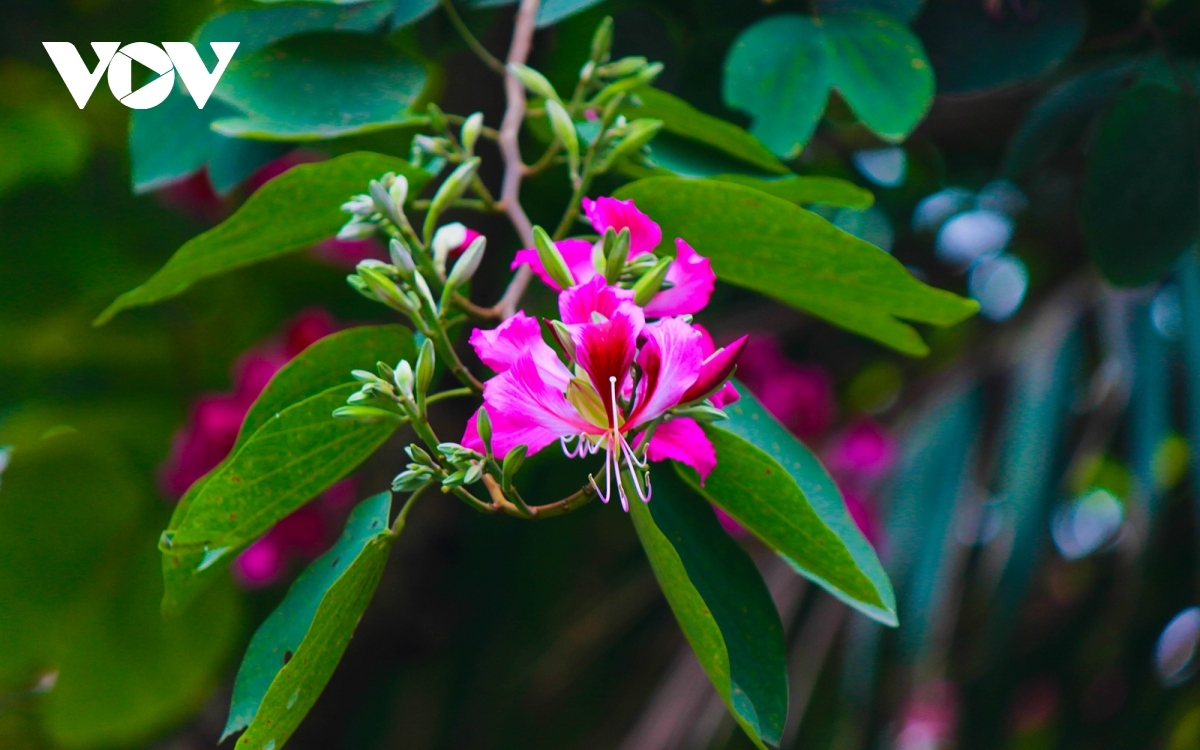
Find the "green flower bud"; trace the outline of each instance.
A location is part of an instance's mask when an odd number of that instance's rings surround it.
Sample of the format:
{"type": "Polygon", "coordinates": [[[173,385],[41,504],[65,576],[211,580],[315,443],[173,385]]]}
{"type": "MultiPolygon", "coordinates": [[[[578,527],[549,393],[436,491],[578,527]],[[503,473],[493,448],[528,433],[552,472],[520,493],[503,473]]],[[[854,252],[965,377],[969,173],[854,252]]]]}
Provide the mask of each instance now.
{"type": "Polygon", "coordinates": [[[607,16],[598,25],[595,31],[591,42],[590,59],[596,63],[600,63],[607,60],[610,52],[613,36],[613,17],[607,16]]]}
{"type": "Polygon", "coordinates": [[[394,380],[396,386],[402,395],[411,400],[413,396],[414,380],[414,375],[411,365],[405,360],[401,360],[395,369],[394,380]]]}
{"type": "Polygon", "coordinates": [[[476,462],[471,464],[466,470],[466,473],[463,479],[463,483],[467,485],[473,484],[479,481],[482,475],[482,465],[476,462]]]}
{"type": "Polygon", "coordinates": [[[379,181],[373,180],[369,183],[369,192],[375,205],[377,211],[393,223],[399,227],[402,223],[398,207],[387,189],[379,181]]]}
{"type": "Polygon", "coordinates": [[[429,244],[439,216],[468,189],[476,174],[481,161],[480,157],[474,157],[458,166],[439,187],[432,200],[424,221],[423,231],[425,242],[429,244]]]}
{"type": "Polygon", "coordinates": [[[390,185],[386,185],[389,195],[397,207],[402,210],[406,201],[409,188],[409,184],[407,178],[403,175],[396,175],[390,185]]]}
{"type": "Polygon", "coordinates": [[[396,492],[412,492],[418,489],[430,481],[432,474],[427,470],[406,470],[395,477],[392,482],[392,490],[396,492]]]}
{"type": "Polygon", "coordinates": [[[374,236],[378,230],[378,226],[373,222],[366,220],[361,220],[356,217],[345,224],[337,233],[337,239],[347,241],[365,239],[374,236]]]}
{"type": "Polygon", "coordinates": [[[413,283],[422,299],[432,314],[436,317],[438,313],[437,305],[433,298],[431,290],[423,276],[419,271],[414,271],[413,276],[413,283]]]}
{"type": "Polygon", "coordinates": [[[397,419],[398,415],[390,411],[380,408],[371,406],[350,405],[336,408],[332,413],[333,418],[350,420],[367,423],[378,422],[388,419],[397,419]]]}
{"type": "Polygon", "coordinates": [[[630,56],[607,64],[600,67],[596,71],[598,76],[611,79],[620,78],[636,74],[643,70],[648,64],[647,58],[639,56],[630,56]]]}
{"type": "Polygon", "coordinates": [[[393,265],[402,277],[409,280],[416,268],[411,252],[403,242],[398,239],[392,238],[389,243],[389,254],[393,265]]]}
{"type": "Polygon", "coordinates": [[[411,460],[420,465],[430,467],[436,466],[436,464],[431,456],[424,450],[415,444],[411,444],[404,449],[411,460]]]}
{"type": "Polygon", "coordinates": [[[625,157],[630,156],[639,151],[653,139],[662,128],[663,124],[661,120],[645,118],[635,120],[628,124],[624,137],[614,146],[605,159],[605,166],[613,164],[625,157]]]}
{"type": "Polygon", "coordinates": [[[578,136],[574,123],[565,108],[558,102],[554,100],[546,100],[546,109],[549,120],[556,137],[564,145],[568,158],[570,173],[573,177],[577,177],[579,173],[580,159],[580,150],[578,136]]]}
{"type": "Polygon", "coordinates": [[[395,372],[391,366],[383,362],[377,362],[377,371],[381,379],[387,382],[393,381],[395,372]]]}
{"type": "Polygon", "coordinates": [[[358,217],[368,217],[375,212],[375,207],[373,199],[368,195],[362,194],[353,197],[341,206],[341,210],[352,214],[358,217]]]}
{"type": "Polygon", "coordinates": [[[447,289],[455,289],[470,280],[479,268],[486,248],[486,237],[480,236],[473,241],[457,260],[449,273],[446,284],[447,289]]]}
{"type": "Polygon", "coordinates": [[[678,417],[685,417],[693,419],[699,422],[709,423],[726,419],[728,419],[728,415],[724,412],[707,403],[702,403],[690,407],[674,410],[673,414],[678,417]]]}
{"type": "Polygon", "coordinates": [[[604,250],[606,262],[604,274],[607,282],[611,285],[616,284],[622,273],[629,255],[630,239],[630,231],[628,227],[623,228],[619,234],[610,226],[605,232],[604,241],[604,250]]]}
{"type": "Polygon", "coordinates": [[[433,342],[429,339],[425,339],[421,346],[415,369],[416,379],[416,392],[419,397],[423,398],[428,391],[434,377],[436,357],[433,342]]]}
{"type": "Polygon", "coordinates": [[[476,423],[477,432],[489,456],[492,452],[492,425],[486,407],[481,406],[477,412],[476,423]]]}
{"type": "Polygon", "coordinates": [[[507,70],[519,80],[525,88],[536,95],[549,100],[560,101],[559,96],[550,82],[539,72],[525,65],[518,63],[508,63],[507,70]]]}
{"type": "Polygon", "coordinates": [[[475,146],[481,133],[484,122],[484,115],[480,112],[476,112],[469,116],[464,122],[460,131],[460,141],[464,149],[468,155],[473,155],[475,146]]]}
{"type": "Polygon", "coordinates": [[[426,114],[429,118],[431,129],[438,132],[444,132],[447,128],[447,124],[444,113],[437,104],[431,102],[427,105],[426,114]]]}
{"type": "Polygon", "coordinates": [[[358,275],[378,300],[399,311],[409,313],[414,312],[409,301],[393,281],[384,274],[380,269],[361,264],[358,269],[358,275]]]}
{"type": "Polygon", "coordinates": [[[576,349],[574,341],[569,332],[565,324],[558,320],[550,320],[551,329],[556,339],[567,356],[571,361],[575,361],[576,357],[576,349]]]}
{"type": "Polygon", "coordinates": [[[661,258],[651,270],[640,278],[633,287],[635,303],[640,306],[645,306],[660,290],[665,280],[666,274],[672,262],[672,258],[661,258]]]}
{"type": "Polygon", "coordinates": [[[351,371],[351,374],[354,379],[362,383],[367,384],[375,383],[380,381],[380,378],[373,373],[363,370],[356,369],[351,371]]]}
{"type": "Polygon", "coordinates": [[[535,245],[539,258],[550,277],[564,290],[575,286],[575,281],[564,259],[545,230],[536,225],[533,229],[535,245]]]}
{"type": "Polygon", "coordinates": [[[513,480],[525,461],[528,453],[528,448],[524,445],[519,445],[509,451],[502,464],[502,486],[506,490],[511,488],[513,480]]]}

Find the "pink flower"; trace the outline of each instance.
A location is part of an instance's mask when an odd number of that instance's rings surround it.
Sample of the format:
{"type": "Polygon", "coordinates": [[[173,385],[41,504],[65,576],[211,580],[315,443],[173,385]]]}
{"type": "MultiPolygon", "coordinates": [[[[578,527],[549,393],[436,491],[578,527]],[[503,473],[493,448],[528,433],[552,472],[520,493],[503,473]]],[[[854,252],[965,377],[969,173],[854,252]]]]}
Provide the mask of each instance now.
{"type": "MultiPolygon", "coordinates": [[[[709,260],[700,256],[684,240],[676,238],[676,258],[667,271],[665,286],[645,307],[645,315],[652,318],[694,314],[706,306],[712,294],[716,279],[709,260]]],[[[630,231],[629,260],[650,256],[662,240],[662,229],[635,206],[632,200],[622,201],[607,196],[594,200],[583,198],[583,210],[596,232],[602,235],[609,227],[619,232],[627,227],[630,231]]],[[[556,246],[571,272],[576,284],[584,284],[604,273],[593,256],[598,254],[592,241],[574,238],[557,242],[556,246]]],[[[548,286],[561,291],[561,287],[550,277],[540,260],[535,249],[528,248],[518,251],[512,264],[513,270],[526,263],[548,286]]]]}
{"type": "MultiPolygon", "coordinates": [[[[659,422],[673,408],[720,390],[731,374],[745,339],[715,352],[706,333],[676,317],[647,324],[642,309],[633,304],[631,291],[607,286],[601,276],[597,276],[559,294],[560,315],[571,341],[562,342],[571,360],[570,369],[544,341],[536,321],[520,313],[492,331],[477,331],[470,340],[482,360],[499,373],[485,383],[484,400],[492,425],[492,450],[501,457],[520,444],[533,454],[558,440],[567,456],[580,457],[606,451],[605,490],[595,489],[607,503],[615,481],[623,509],[628,510],[628,499],[619,473],[626,468],[638,496],[645,502],[651,496],[645,459],[639,458],[631,444],[645,439],[645,429],[656,426],[648,448],[649,460],[676,459],[693,467],[705,478],[715,465],[715,451],[697,423],[684,417],[659,422]]],[[[479,451],[483,448],[473,420],[469,423],[462,443],[479,451]]]]}
{"type": "Polygon", "coordinates": [[[765,409],[801,439],[810,440],[823,435],[833,424],[837,415],[837,406],[831,377],[823,368],[795,363],[786,357],[773,338],[757,337],[751,340],[739,365],[739,379],[759,398],[765,409]]]}
{"type": "Polygon", "coordinates": [[[837,436],[825,455],[827,466],[832,473],[852,478],[877,479],[890,469],[895,460],[896,448],[890,435],[877,423],[869,419],[858,419],[837,436]]]}

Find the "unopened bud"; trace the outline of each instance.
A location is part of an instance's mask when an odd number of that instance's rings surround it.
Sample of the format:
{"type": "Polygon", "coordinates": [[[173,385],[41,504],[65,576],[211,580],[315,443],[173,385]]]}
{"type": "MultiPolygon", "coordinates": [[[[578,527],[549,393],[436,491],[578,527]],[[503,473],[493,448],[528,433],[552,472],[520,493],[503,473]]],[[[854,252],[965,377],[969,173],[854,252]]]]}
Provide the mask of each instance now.
{"type": "Polygon", "coordinates": [[[435,371],[436,356],[432,340],[426,339],[423,343],[419,352],[415,370],[416,382],[415,381],[417,397],[423,398],[432,383],[435,371]]]}
{"type": "Polygon", "coordinates": [[[613,18],[610,16],[606,16],[597,27],[595,31],[591,42],[590,59],[598,64],[604,62],[608,57],[611,47],[613,36],[613,18]]]}
{"type": "Polygon", "coordinates": [[[461,247],[467,238],[467,228],[461,222],[454,222],[439,227],[433,236],[430,246],[432,250],[435,267],[444,273],[446,261],[451,253],[461,247]]]}
{"type": "Polygon", "coordinates": [[[575,286],[575,281],[570,270],[561,254],[547,233],[540,226],[534,226],[533,232],[537,253],[542,264],[553,281],[565,290],[575,286]]]}
{"type": "Polygon", "coordinates": [[[378,269],[367,266],[359,265],[357,276],[362,279],[378,300],[399,311],[410,312],[410,304],[393,281],[378,269]]]}
{"type": "Polygon", "coordinates": [[[398,492],[412,492],[418,489],[431,480],[431,473],[427,470],[407,470],[397,475],[393,480],[391,486],[393,491],[398,492]]]}
{"type": "Polygon", "coordinates": [[[389,254],[393,265],[397,270],[401,276],[407,279],[411,277],[416,267],[410,251],[400,240],[393,238],[389,243],[389,254]]]}
{"type": "Polygon", "coordinates": [[[371,384],[379,382],[380,378],[376,375],[368,371],[356,369],[351,371],[351,376],[357,381],[366,384],[371,384]]]}
{"type": "Polygon", "coordinates": [[[642,118],[630,122],[625,129],[625,135],[613,148],[606,158],[606,164],[613,164],[620,159],[638,152],[658,134],[664,124],[660,119],[642,118]]]}
{"type": "Polygon", "coordinates": [[[333,418],[352,420],[362,422],[378,422],[388,419],[396,419],[398,415],[385,409],[370,406],[354,405],[347,405],[335,409],[332,413],[333,418]]]}
{"type": "Polygon", "coordinates": [[[559,101],[559,97],[555,89],[541,73],[525,65],[518,63],[508,63],[507,70],[518,79],[527,90],[548,100],[559,101]]]}
{"type": "Polygon", "coordinates": [[[411,444],[405,448],[405,451],[412,461],[420,465],[432,467],[436,465],[432,457],[424,450],[415,444],[411,444]]]}
{"type": "Polygon", "coordinates": [[[430,311],[434,316],[438,316],[438,310],[430,289],[426,281],[419,271],[414,271],[413,276],[413,283],[422,299],[430,311]]]}
{"type": "Polygon", "coordinates": [[[702,403],[689,407],[675,410],[673,413],[678,417],[685,417],[693,419],[699,422],[708,423],[728,419],[728,415],[724,412],[706,403],[702,403]]]}
{"type": "Polygon", "coordinates": [[[438,132],[445,132],[447,125],[444,113],[436,103],[431,102],[427,105],[426,114],[429,118],[430,122],[430,128],[438,132]]]}
{"type": "Polygon", "coordinates": [[[464,122],[460,131],[460,141],[464,149],[468,155],[472,155],[476,144],[481,133],[484,122],[484,115],[480,112],[476,112],[469,116],[464,122]]]}
{"type": "Polygon", "coordinates": [[[492,452],[492,425],[486,407],[481,406],[477,412],[476,421],[476,430],[489,456],[492,452]]]}
{"type": "Polygon", "coordinates": [[[570,172],[573,178],[579,175],[580,151],[577,131],[569,114],[561,104],[554,100],[546,100],[546,110],[550,123],[557,139],[562,142],[567,153],[570,172]]]}
{"type": "Polygon", "coordinates": [[[597,94],[593,101],[591,106],[601,106],[607,104],[619,95],[635,91],[651,83],[663,71],[663,65],[657,62],[648,65],[643,68],[635,75],[619,79],[609,84],[597,94]]]}
{"type": "Polygon", "coordinates": [[[607,282],[611,285],[617,283],[624,269],[629,254],[630,240],[630,231],[628,227],[624,227],[619,234],[610,226],[606,231],[604,236],[605,268],[604,274],[607,282]]]}
{"type": "Polygon", "coordinates": [[[509,451],[502,463],[502,483],[505,490],[510,489],[514,478],[522,466],[526,458],[528,451],[527,445],[518,445],[509,451]]]}
{"type": "Polygon", "coordinates": [[[468,189],[476,174],[481,161],[479,157],[474,157],[459,165],[446,179],[441,185],[431,201],[425,219],[423,230],[425,241],[430,242],[439,216],[443,212],[468,189]]]}
{"type": "Polygon", "coordinates": [[[374,202],[370,195],[360,194],[353,197],[341,206],[341,210],[355,215],[359,217],[368,217],[375,212],[374,202]]]}
{"type": "Polygon", "coordinates": [[[409,185],[407,178],[403,175],[396,175],[391,184],[387,186],[389,195],[392,199],[397,207],[402,211],[408,195],[409,185]]]}
{"type": "Polygon", "coordinates": [[[645,57],[637,56],[629,56],[602,66],[597,69],[597,74],[602,77],[611,79],[616,78],[621,78],[638,73],[648,65],[648,61],[645,57]]]}
{"type": "Polygon", "coordinates": [[[337,239],[345,241],[359,240],[368,238],[374,236],[378,230],[378,226],[374,223],[369,221],[363,221],[356,218],[351,220],[342,227],[337,234],[337,239]]]}
{"type": "Polygon", "coordinates": [[[478,269],[482,261],[486,247],[486,237],[480,236],[474,240],[457,260],[448,276],[446,284],[447,288],[455,289],[471,279],[478,269]]]}
{"type": "Polygon", "coordinates": [[[645,306],[661,289],[666,277],[667,272],[673,260],[669,258],[661,258],[649,272],[644,275],[635,283],[633,288],[635,305],[645,306]]]}
{"type": "Polygon", "coordinates": [[[576,349],[574,340],[565,324],[558,320],[550,320],[552,332],[563,351],[572,362],[576,360],[576,349]]]}
{"type": "Polygon", "coordinates": [[[372,180],[369,184],[369,191],[375,205],[377,211],[394,224],[398,226],[402,224],[398,207],[387,189],[378,180],[372,180]]]}
{"type": "Polygon", "coordinates": [[[377,363],[377,370],[379,377],[385,381],[393,381],[395,373],[394,368],[381,361],[377,363]]]}
{"type": "Polygon", "coordinates": [[[409,399],[413,398],[414,378],[413,369],[407,360],[401,360],[396,366],[393,379],[400,393],[409,399]]]}

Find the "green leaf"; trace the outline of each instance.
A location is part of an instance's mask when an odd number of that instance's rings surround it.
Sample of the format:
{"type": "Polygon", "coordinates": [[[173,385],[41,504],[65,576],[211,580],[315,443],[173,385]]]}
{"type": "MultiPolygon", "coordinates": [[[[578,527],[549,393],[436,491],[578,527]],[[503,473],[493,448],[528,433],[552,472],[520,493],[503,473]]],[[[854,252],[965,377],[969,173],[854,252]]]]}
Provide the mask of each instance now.
{"type": "Polygon", "coordinates": [[[395,535],[388,529],[391,495],[387,491],[362,501],[351,514],[339,542],[304,571],[291,586],[286,597],[254,635],[237,675],[229,717],[221,740],[248,727],[235,747],[268,750],[282,747],[312,707],[332,675],[378,585],[395,535]]]}
{"type": "Polygon", "coordinates": [[[651,468],[654,493],[651,503],[631,500],[630,517],[656,577],[686,637],[709,678],[734,717],[759,748],[779,745],[787,710],[787,670],[782,627],[773,602],[752,560],[723,530],[710,507],[665,466],[656,465],[651,468]]]}
{"type": "Polygon", "coordinates": [[[228,138],[211,131],[210,126],[215,119],[237,115],[238,111],[212,98],[203,110],[197,108],[191,97],[176,87],[162,104],[154,108],[132,111],[130,119],[129,146],[133,187],[135,193],[146,193],[186,177],[207,165],[214,187],[220,193],[226,193],[259,168],[287,151],[288,145],[228,138]]]}
{"type": "Polygon", "coordinates": [[[216,96],[244,112],[246,116],[216,120],[212,129],[227,136],[293,141],[320,140],[415,124],[424,120],[410,109],[425,87],[426,74],[422,65],[404,55],[381,37],[356,33],[322,32],[286,38],[232,60],[215,91],[216,96]]]}
{"type": "Polygon", "coordinates": [[[762,179],[744,175],[726,174],[713,176],[713,180],[735,184],[751,188],[799,205],[822,204],[863,210],[873,206],[875,196],[868,190],[843,179],[825,176],[795,175],[778,179],[762,179]]]}
{"type": "Polygon", "coordinates": [[[211,560],[219,559],[252,542],[297,508],[347,475],[373,453],[399,425],[400,417],[372,424],[332,418],[331,413],[359,388],[354,382],[328,389],[282,410],[242,442],[235,454],[205,478],[179,523],[168,530],[162,546],[168,555],[202,549],[211,560]]]}
{"type": "Polygon", "coordinates": [[[536,22],[537,28],[545,28],[597,4],[602,0],[544,0],[539,7],[536,22]]]}
{"type": "Polygon", "coordinates": [[[1088,165],[1080,216],[1085,239],[1094,262],[1109,281],[1121,286],[1138,286],[1153,281],[1165,273],[1185,249],[1195,243],[1200,220],[1200,126],[1193,103],[1180,91],[1156,85],[1139,85],[1121,95],[1102,123],[1098,134],[1088,153],[1088,165]]]}
{"type": "Polygon", "coordinates": [[[394,27],[398,28],[409,25],[431,13],[438,5],[438,0],[395,0],[392,21],[394,27]]]}
{"type": "Polygon", "coordinates": [[[864,125],[885,140],[901,141],[916,128],[931,106],[935,87],[933,70],[917,37],[904,26],[890,17],[879,13],[853,13],[821,18],[828,48],[830,81],[864,125]]]}
{"type": "Polygon", "coordinates": [[[694,470],[677,467],[696,491],[720,507],[787,560],[792,567],[856,609],[886,625],[897,625],[895,597],[889,580],[873,549],[850,517],[838,487],[813,453],[779,424],[743,386],[737,386],[742,399],[724,408],[731,418],[704,428],[717,451],[718,464],[702,486],[694,470]]]}
{"type": "Polygon", "coordinates": [[[1077,74],[1061,82],[1044,95],[1029,111],[1010,143],[1003,170],[1010,179],[1021,179],[1061,150],[1079,140],[1095,117],[1110,106],[1136,69],[1135,64],[1126,61],[1077,74]]]}
{"type": "Polygon", "coordinates": [[[793,14],[780,14],[765,19],[744,30],[735,41],[726,58],[723,82],[723,100],[731,107],[745,111],[753,117],[751,132],[776,154],[791,157],[799,154],[813,133],[824,109],[831,83],[823,30],[806,17],[793,14]]]}
{"type": "Polygon", "coordinates": [[[664,131],[711,147],[725,154],[769,173],[787,174],[788,170],[757,138],[734,124],[701,112],[684,100],[652,87],[645,87],[637,92],[638,104],[628,103],[621,108],[627,118],[654,118],[662,121],[664,131]]]}
{"type": "Polygon", "coordinates": [[[216,41],[239,41],[238,56],[250,54],[284,38],[313,31],[341,31],[372,32],[379,29],[392,12],[392,0],[381,0],[377,2],[344,3],[328,2],[285,2],[273,3],[260,0],[262,7],[244,7],[215,15],[198,28],[192,40],[204,54],[208,52],[208,43],[216,41]]]}
{"type": "Polygon", "coordinates": [[[690,181],[677,178],[655,177],[626,185],[616,192],[619,198],[633,198],[639,207],[661,225],[665,238],[683,237],[712,262],[713,269],[720,280],[757,291],[812,313],[832,323],[912,355],[923,355],[929,351],[915,330],[897,318],[947,326],[963,321],[977,310],[977,303],[921,283],[893,257],[837,228],[818,216],[783,200],[746,187],[713,181],[690,181]]]}
{"type": "Polygon", "coordinates": [[[928,0],[914,26],[925,46],[937,77],[939,92],[960,94],[986,90],[1041,75],[1067,58],[1082,38],[1087,18],[1083,3],[1078,0],[1060,0],[1038,4],[1021,13],[1011,6],[1000,6],[994,14],[985,3],[954,0],[928,0]]]}
{"type": "Polygon", "coordinates": [[[161,590],[154,539],[165,511],[131,466],[127,448],[116,431],[66,429],[42,439],[18,439],[0,486],[0,600],[6,604],[0,624],[0,696],[28,689],[36,676],[54,668],[59,673],[55,688],[31,705],[45,734],[60,748],[148,746],[153,737],[198,709],[215,683],[240,629],[238,599],[231,583],[211,590],[193,617],[184,622],[163,623],[156,604],[161,590]]]}
{"type": "Polygon", "coordinates": [[[811,136],[823,111],[831,88],[837,89],[864,125],[886,140],[901,141],[915,128],[931,105],[934,88],[932,70],[918,39],[907,28],[884,14],[859,12],[818,18],[784,13],[766,18],[745,30],[735,41],[726,58],[723,95],[727,105],[748,112],[753,118],[752,132],[778,155],[797,156],[811,136]]]}
{"type": "Polygon", "coordinates": [[[105,323],[121,310],[147,305],[178,295],[200,280],[305,248],[335,235],[348,218],[339,206],[351,196],[363,192],[368,182],[389,171],[405,174],[415,195],[428,179],[428,174],[398,158],[365,152],[355,152],[324,162],[298,166],[273,179],[252,195],[236,213],[218,226],[191,240],[176,252],[163,268],[142,285],[120,296],[96,319],[97,326],[105,323]]]}
{"type": "MultiPolygon", "coordinates": [[[[416,360],[416,350],[411,331],[400,325],[359,327],[330,335],[309,346],[275,375],[255,401],[245,418],[232,454],[215,469],[192,486],[176,506],[168,529],[178,528],[208,480],[223,470],[245,443],[274,418],[289,407],[345,381],[351,369],[369,369],[377,361],[395,362],[402,358],[416,360]]],[[[200,568],[205,561],[204,549],[190,551],[176,550],[163,556],[163,575],[167,585],[162,607],[165,614],[176,615],[188,608],[196,595],[218,577],[232,555],[227,553],[219,562],[200,568]]]]}

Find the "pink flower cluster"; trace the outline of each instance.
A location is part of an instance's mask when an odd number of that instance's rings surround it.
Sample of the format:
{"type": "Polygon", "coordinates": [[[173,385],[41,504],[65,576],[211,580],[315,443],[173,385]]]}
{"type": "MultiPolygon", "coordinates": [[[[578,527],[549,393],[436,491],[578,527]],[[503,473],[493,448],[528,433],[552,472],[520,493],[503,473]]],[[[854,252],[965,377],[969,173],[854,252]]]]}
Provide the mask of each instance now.
{"type": "MultiPolygon", "coordinates": [[[[696,421],[687,417],[664,418],[672,408],[708,399],[717,409],[738,397],[728,380],[747,340],[743,338],[718,350],[706,330],[682,317],[703,309],[716,282],[707,259],[699,257],[682,239],[675,240],[679,252],[667,273],[668,285],[641,308],[630,290],[608,285],[593,261],[593,241],[572,239],[556,243],[577,284],[559,292],[560,327],[554,333],[566,361],[544,341],[540,322],[520,312],[492,331],[476,330],[469,340],[482,361],[498,374],[485,383],[484,402],[492,428],[492,450],[500,457],[522,444],[533,454],[557,441],[569,457],[606,453],[604,490],[592,481],[603,502],[608,502],[615,488],[624,509],[628,510],[627,486],[619,479],[624,471],[637,498],[648,502],[651,492],[645,461],[675,459],[695,468],[704,479],[716,465],[715,450],[696,421]],[[648,438],[644,459],[640,449],[648,438]]],[[[596,231],[630,229],[630,259],[649,254],[661,241],[661,229],[629,201],[601,198],[583,205],[596,231]]],[[[528,263],[544,281],[557,288],[533,250],[521,250],[514,264],[528,263]]],[[[483,450],[475,419],[470,420],[462,443],[483,450]]]]}
{"type": "MultiPolygon", "coordinates": [[[[233,392],[205,394],[198,399],[186,424],[175,435],[169,457],[160,470],[160,482],[164,492],[172,498],[181,497],[191,485],[218,465],[232,450],[246,413],[270,380],[283,366],[311,344],[337,330],[333,317],[323,310],[308,310],[292,320],[278,339],[248,351],[235,363],[233,392]]],[[[315,501],[301,508],[280,522],[266,535],[243,552],[233,564],[234,575],[246,586],[259,587],[271,584],[283,574],[291,557],[311,559],[319,555],[332,540],[345,514],[353,504],[356,492],[353,481],[348,480],[333,487],[315,501]]]]}

